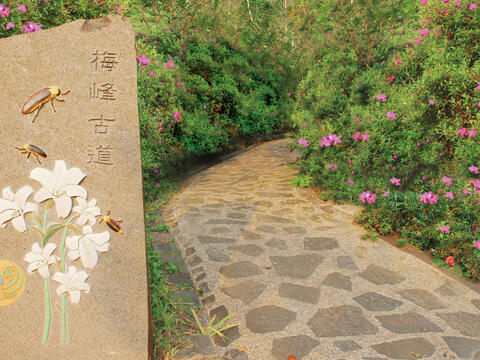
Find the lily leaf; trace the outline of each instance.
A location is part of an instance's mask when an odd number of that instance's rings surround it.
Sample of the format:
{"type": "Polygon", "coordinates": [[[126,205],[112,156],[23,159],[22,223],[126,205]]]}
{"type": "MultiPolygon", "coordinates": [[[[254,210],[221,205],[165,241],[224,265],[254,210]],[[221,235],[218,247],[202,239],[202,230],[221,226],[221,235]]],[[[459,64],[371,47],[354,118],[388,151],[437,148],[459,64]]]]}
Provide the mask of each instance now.
{"type": "Polygon", "coordinates": [[[50,238],[58,231],[64,228],[66,226],[63,224],[56,223],[52,224],[47,227],[46,234],[44,238],[45,243],[49,238],[50,238]]]}
{"type": "Polygon", "coordinates": [[[67,228],[75,233],[75,235],[81,235],[83,234],[82,230],[78,227],[70,223],[66,225],[67,228]]]}

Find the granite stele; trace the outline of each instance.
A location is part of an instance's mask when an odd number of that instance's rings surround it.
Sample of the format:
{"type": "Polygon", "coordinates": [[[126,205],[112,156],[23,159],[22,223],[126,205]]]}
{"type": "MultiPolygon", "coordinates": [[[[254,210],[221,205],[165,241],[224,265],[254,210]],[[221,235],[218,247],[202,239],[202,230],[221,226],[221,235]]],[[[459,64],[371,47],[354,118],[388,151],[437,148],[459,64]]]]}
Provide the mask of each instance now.
{"type": "Polygon", "coordinates": [[[151,327],[146,257],[145,226],[137,100],[136,60],[133,28],[128,20],[119,16],[110,16],[94,20],[80,20],[51,29],[0,39],[0,67],[1,89],[0,118],[2,126],[0,141],[0,359],[17,360],[125,360],[148,360],[151,354],[151,327]]]}

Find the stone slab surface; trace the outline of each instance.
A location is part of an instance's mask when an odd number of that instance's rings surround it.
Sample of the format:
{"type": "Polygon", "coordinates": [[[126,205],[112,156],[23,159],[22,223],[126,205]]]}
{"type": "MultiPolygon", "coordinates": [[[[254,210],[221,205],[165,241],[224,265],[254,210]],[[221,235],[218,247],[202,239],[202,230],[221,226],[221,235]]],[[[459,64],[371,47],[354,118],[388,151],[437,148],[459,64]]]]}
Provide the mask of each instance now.
{"type": "MultiPolygon", "coordinates": [[[[96,20],[79,20],[51,29],[1,39],[0,76],[2,83],[0,114],[3,135],[0,139],[0,178],[1,190],[9,186],[15,192],[27,185],[34,189],[27,202],[41,201],[50,196],[56,205],[48,210],[48,224],[65,220],[73,206],[72,215],[83,197],[89,204],[94,198],[102,216],[109,210],[113,219],[121,221],[122,235],[108,228],[97,213],[90,224],[94,234],[110,233],[108,241],[100,240],[107,235],[98,235],[96,246],[86,235],[88,230],[74,220],[73,224],[85,235],[75,245],[74,234],[70,230],[66,244],[65,270],[72,266],[88,275],[89,294],[83,284],[78,303],[71,303],[78,295],[73,284],[66,298],[66,338],[63,344],[62,312],[57,309],[63,302],[56,292],[60,284],[54,275],[56,271],[55,261],[50,265],[48,291],[50,295],[51,319],[46,344],[42,343],[46,310],[44,278],[39,275],[39,270],[27,273],[28,263],[24,259],[34,243],[40,241],[40,237],[32,228],[32,218],[27,216],[28,231],[17,232],[10,221],[0,232],[1,258],[12,260],[25,271],[26,291],[18,301],[0,309],[2,320],[0,335],[1,358],[20,360],[92,359],[145,360],[149,358],[149,301],[147,276],[144,212],[137,98],[137,69],[134,32],[128,20],[119,16],[109,16],[96,20]],[[21,110],[31,96],[51,86],[59,87],[61,94],[51,103],[46,103],[37,112],[22,114],[21,110]],[[24,144],[34,145],[47,154],[39,164],[33,155],[28,158],[18,150],[24,144]],[[41,187],[45,186],[42,196],[38,195],[41,187]],[[74,186],[84,187],[86,193],[74,186]],[[75,250],[82,258],[75,258],[75,250]],[[79,171],[87,176],[81,179],[79,171]],[[30,178],[31,172],[37,179],[30,178]]],[[[60,256],[63,230],[51,237],[47,242],[57,244],[52,256],[60,256]]],[[[42,220],[46,204],[44,200],[38,204],[42,220]]]]}
{"type": "MultiPolygon", "coordinates": [[[[287,165],[299,155],[288,148],[289,140],[279,140],[263,144],[195,175],[183,189],[172,198],[165,211],[169,214],[176,237],[183,239],[179,246],[187,260],[195,254],[202,260],[202,272],[214,298],[207,294],[204,309],[207,313],[220,307],[232,315],[231,322],[239,324],[235,340],[225,347],[232,354],[257,360],[285,360],[289,354],[303,360],[351,360],[426,359],[430,360],[472,358],[479,348],[480,294],[411,255],[379,239],[375,242],[360,240],[364,230],[353,222],[353,216],[360,206],[327,204],[311,190],[291,187],[291,179],[297,172],[287,165]],[[193,206],[188,201],[203,198],[193,206]]],[[[191,269],[197,277],[199,272],[196,267],[191,269]]]]}

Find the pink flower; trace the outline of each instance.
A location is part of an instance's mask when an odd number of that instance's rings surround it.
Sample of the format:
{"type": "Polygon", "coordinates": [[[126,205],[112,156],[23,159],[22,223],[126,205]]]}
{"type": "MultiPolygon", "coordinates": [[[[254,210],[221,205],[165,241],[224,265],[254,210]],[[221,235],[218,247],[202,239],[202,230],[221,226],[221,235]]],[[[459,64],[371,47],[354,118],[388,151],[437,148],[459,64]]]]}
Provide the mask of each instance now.
{"type": "Polygon", "coordinates": [[[388,191],[383,191],[383,196],[385,197],[389,197],[389,195],[390,195],[388,191]]]}
{"type": "Polygon", "coordinates": [[[354,185],[354,181],[351,179],[347,179],[347,183],[348,185],[353,187],[354,185]]]}
{"type": "Polygon", "coordinates": [[[370,203],[374,203],[377,195],[368,191],[366,191],[361,194],[360,193],[359,200],[363,202],[363,203],[368,202],[370,205],[370,203]]]}
{"type": "Polygon", "coordinates": [[[397,114],[396,113],[388,112],[387,111],[386,116],[393,120],[397,120],[396,119],[397,114]]]}
{"type": "Polygon", "coordinates": [[[454,266],[454,260],[453,256],[450,256],[446,258],[445,262],[449,264],[450,266],[454,266]]]}
{"type": "Polygon", "coordinates": [[[29,21],[27,25],[22,25],[23,30],[24,28],[24,33],[28,33],[38,31],[40,31],[43,24],[38,25],[33,22],[29,21]]]}
{"type": "Polygon", "coordinates": [[[445,195],[445,197],[449,198],[453,200],[454,198],[454,194],[451,192],[446,192],[445,195]]]}
{"type": "Polygon", "coordinates": [[[25,14],[27,10],[25,5],[21,4],[18,4],[17,9],[18,10],[24,12],[25,14]]]}
{"type": "Polygon", "coordinates": [[[159,172],[159,171],[156,167],[156,170],[155,168],[153,172],[156,174],[160,173],[159,172]]]}
{"type": "Polygon", "coordinates": [[[182,83],[181,82],[177,82],[177,85],[178,87],[182,87],[182,83]]]}
{"type": "Polygon", "coordinates": [[[4,18],[9,16],[10,8],[4,5],[5,4],[0,4],[0,16],[4,18]]]}
{"type": "Polygon", "coordinates": [[[137,62],[141,64],[142,69],[144,69],[149,63],[150,65],[150,61],[146,55],[141,55],[137,56],[137,62]]]}
{"type": "Polygon", "coordinates": [[[452,185],[452,179],[448,177],[444,177],[440,180],[443,182],[448,185],[452,185]]]}
{"type": "Polygon", "coordinates": [[[328,164],[327,167],[331,170],[335,171],[339,168],[338,167],[337,165],[332,163],[333,164],[328,164]]]}
{"type": "Polygon", "coordinates": [[[362,136],[362,141],[367,141],[369,140],[369,136],[367,131],[366,134],[365,132],[362,136]]]}
{"type": "Polygon", "coordinates": [[[479,240],[474,243],[474,247],[475,247],[480,250],[480,240],[479,240]]]}
{"type": "Polygon", "coordinates": [[[421,30],[420,31],[420,35],[424,37],[428,37],[430,33],[428,29],[423,29],[421,30]]]}
{"type": "Polygon", "coordinates": [[[460,136],[465,137],[467,134],[467,129],[465,128],[461,128],[463,129],[460,129],[456,132],[458,132],[460,136]]]}
{"type": "Polygon", "coordinates": [[[476,135],[476,133],[474,129],[472,129],[468,131],[468,134],[470,138],[475,137],[476,135]]]}
{"type": "Polygon", "coordinates": [[[395,186],[400,186],[400,179],[394,177],[393,176],[390,180],[391,183],[397,185],[395,186]]]}
{"type": "Polygon", "coordinates": [[[376,94],[376,98],[381,101],[384,102],[388,101],[387,100],[387,97],[385,95],[381,94],[377,95],[376,94]]]}
{"type": "Polygon", "coordinates": [[[427,0],[420,0],[421,5],[424,6],[422,5],[427,5],[427,0]]]}
{"type": "Polygon", "coordinates": [[[420,202],[433,204],[437,203],[438,197],[438,195],[434,194],[430,191],[423,194],[419,194],[420,198],[419,200],[420,202]]]}
{"type": "Polygon", "coordinates": [[[415,40],[415,45],[417,45],[417,46],[422,42],[423,38],[421,37],[415,40]]]}
{"type": "Polygon", "coordinates": [[[390,83],[392,83],[395,78],[395,76],[393,75],[389,75],[387,78],[387,82],[390,83]]]}
{"type": "Polygon", "coordinates": [[[306,121],[302,123],[302,126],[305,127],[307,126],[307,122],[306,121]]]}
{"type": "Polygon", "coordinates": [[[356,122],[360,122],[361,119],[357,117],[355,120],[356,122]]]}
{"type": "Polygon", "coordinates": [[[472,10],[476,8],[477,6],[477,4],[475,3],[471,3],[469,7],[469,10],[472,10]]]}
{"type": "Polygon", "coordinates": [[[470,195],[471,194],[471,190],[468,188],[467,188],[463,190],[463,193],[467,195],[470,195]]]}
{"type": "Polygon", "coordinates": [[[309,141],[305,139],[299,139],[298,142],[298,144],[303,145],[301,146],[308,147],[309,145],[309,141]]]}
{"type": "Polygon", "coordinates": [[[152,77],[154,76],[154,72],[152,71],[151,71],[147,74],[152,77]]]}
{"type": "Polygon", "coordinates": [[[478,168],[474,166],[471,166],[468,168],[470,172],[477,174],[479,174],[478,168]]]}
{"type": "Polygon", "coordinates": [[[181,115],[180,111],[176,111],[173,116],[174,118],[177,122],[180,121],[181,115]]]}
{"type": "Polygon", "coordinates": [[[7,23],[5,29],[8,30],[16,25],[12,22],[8,22],[10,23],[7,23]]]}
{"type": "Polygon", "coordinates": [[[361,132],[357,131],[353,136],[353,137],[355,140],[359,140],[363,137],[362,136],[361,132]]]}
{"type": "Polygon", "coordinates": [[[451,227],[443,225],[439,227],[439,230],[447,234],[450,234],[450,231],[451,227]]]}
{"type": "Polygon", "coordinates": [[[430,105],[434,105],[434,100],[430,100],[428,101],[430,105]]]}
{"type": "Polygon", "coordinates": [[[166,63],[166,67],[169,68],[174,68],[175,63],[173,62],[175,61],[170,60],[166,63]]]}
{"type": "Polygon", "coordinates": [[[206,105],[203,105],[203,109],[206,109],[206,105]]]}
{"type": "Polygon", "coordinates": [[[480,190],[480,180],[476,179],[475,179],[471,181],[471,186],[478,190],[480,190]]]}

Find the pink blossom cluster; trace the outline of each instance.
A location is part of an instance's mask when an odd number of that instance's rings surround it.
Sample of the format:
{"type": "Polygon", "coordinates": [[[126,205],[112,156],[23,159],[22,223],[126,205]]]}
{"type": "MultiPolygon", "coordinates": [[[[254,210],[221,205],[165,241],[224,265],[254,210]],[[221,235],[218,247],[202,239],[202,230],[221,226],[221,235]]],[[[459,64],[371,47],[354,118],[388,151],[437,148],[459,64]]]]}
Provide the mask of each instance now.
{"type": "Polygon", "coordinates": [[[476,131],[473,129],[469,130],[466,128],[462,128],[458,130],[457,131],[461,137],[465,137],[467,136],[467,132],[469,137],[470,138],[475,137],[476,135],[476,131]]]}
{"type": "Polygon", "coordinates": [[[420,199],[418,200],[421,202],[425,203],[436,204],[438,199],[438,195],[435,194],[430,191],[427,192],[423,194],[419,194],[420,199]]]}
{"type": "Polygon", "coordinates": [[[359,196],[360,201],[364,203],[367,202],[370,204],[370,203],[374,203],[377,196],[376,194],[372,193],[368,190],[364,192],[359,196]]]}
{"type": "Polygon", "coordinates": [[[327,167],[331,170],[335,171],[339,168],[338,167],[337,165],[332,163],[333,164],[328,164],[327,167]]]}
{"type": "Polygon", "coordinates": [[[150,64],[150,61],[146,55],[141,55],[137,56],[137,62],[141,64],[142,69],[143,69],[148,65],[150,64]]]}
{"type": "Polygon", "coordinates": [[[367,132],[363,134],[362,133],[357,131],[353,136],[354,139],[357,140],[368,141],[370,139],[369,136],[368,132],[367,132]]]}
{"type": "Polygon", "coordinates": [[[3,4],[0,4],[0,15],[3,19],[4,18],[9,16],[10,8],[3,4]]]}
{"type": "Polygon", "coordinates": [[[376,98],[379,100],[383,102],[386,102],[387,100],[387,99],[386,95],[381,94],[377,94],[379,95],[376,95],[376,98]]]}
{"type": "Polygon", "coordinates": [[[299,139],[298,142],[298,144],[304,146],[304,147],[308,147],[309,145],[309,141],[305,139],[299,139]]]}
{"type": "Polygon", "coordinates": [[[396,113],[388,112],[387,111],[386,116],[389,118],[393,120],[394,120],[398,119],[396,118],[397,114],[396,113]]]}
{"type": "Polygon", "coordinates": [[[331,145],[333,145],[340,144],[342,136],[338,136],[332,133],[328,133],[328,135],[321,138],[321,141],[320,146],[323,147],[327,147],[331,145]]]}

